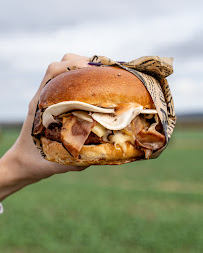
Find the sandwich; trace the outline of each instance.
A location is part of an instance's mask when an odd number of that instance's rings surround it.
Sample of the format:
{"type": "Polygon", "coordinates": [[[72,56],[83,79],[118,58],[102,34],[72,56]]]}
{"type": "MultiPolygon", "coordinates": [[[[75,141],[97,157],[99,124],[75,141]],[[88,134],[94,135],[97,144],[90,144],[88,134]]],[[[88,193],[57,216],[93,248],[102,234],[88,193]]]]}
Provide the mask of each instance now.
{"type": "Polygon", "coordinates": [[[159,150],[166,144],[166,140],[161,122],[153,101],[149,93],[142,82],[133,74],[126,70],[117,67],[103,66],[92,67],[72,70],[61,74],[53,78],[46,84],[41,93],[33,124],[32,136],[39,141],[45,159],[62,164],[69,165],[85,166],[90,165],[106,165],[121,164],[143,159],[149,159],[155,152],[159,150]]]}

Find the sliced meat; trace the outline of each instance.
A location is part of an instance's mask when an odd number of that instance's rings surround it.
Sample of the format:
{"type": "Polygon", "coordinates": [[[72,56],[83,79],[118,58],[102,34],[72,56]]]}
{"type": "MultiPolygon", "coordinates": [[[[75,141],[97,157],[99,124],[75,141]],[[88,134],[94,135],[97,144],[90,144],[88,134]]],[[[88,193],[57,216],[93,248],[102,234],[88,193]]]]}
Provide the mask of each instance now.
{"type": "Polygon", "coordinates": [[[135,145],[142,148],[144,150],[145,154],[145,158],[149,158],[153,152],[154,151],[159,149],[164,146],[166,141],[165,137],[162,133],[158,132],[162,130],[162,126],[160,129],[160,121],[157,115],[154,116],[155,122],[150,125],[149,121],[145,118],[140,116],[137,116],[133,121],[131,125],[128,129],[129,131],[133,132],[135,140],[135,145]],[[157,126],[158,126],[159,131],[156,130],[157,126]]]}
{"type": "Polygon", "coordinates": [[[42,131],[44,127],[42,123],[42,109],[38,109],[35,116],[34,120],[33,129],[33,134],[36,135],[42,132],[42,131]]]}
{"type": "Polygon", "coordinates": [[[44,132],[46,138],[54,141],[61,142],[61,128],[60,126],[56,126],[53,128],[49,129],[45,129],[44,132]]]}
{"type": "Polygon", "coordinates": [[[125,129],[122,129],[125,131],[122,131],[127,133],[127,132],[131,133],[136,136],[140,131],[144,129],[148,129],[150,127],[150,123],[144,118],[139,115],[137,116],[133,119],[132,123],[128,125],[125,129]]]}
{"type": "Polygon", "coordinates": [[[91,131],[95,124],[95,122],[89,122],[76,117],[77,116],[71,116],[66,118],[65,116],[63,119],[63,125],[61,131],[61,140],[64,146],[68,151],[70,154],[76,158],[78,158],[78,155],[82,147],[89,135],[91,131]]]}
{"type": "Polygon", "coordinates": [[[145,158],[147,159],[151,158],[150,157],[153,153],[153,151],[148,149],[144,148],[145,158]]]}
{"type": "Polygon", "coordinates": [[[103,139],[102,138],[97,136],[97,135],[92,132],[91,132],[84,144],[84,145],[99,144],[104,143],[103,139]]]}
{"type": "Polygon", "coordinates": [[[142,121],[140,116],[137,116],[133,121],[131,125],[132,125],[133,131],[133,132],[136,136],[141,130],[145,128],[145,123],[143,120],[142,121]]]}
{"type": "Polygon", "coordinates": [[[157,150],[164,146],[166,140],[164,135],[156,131],[151,132],[148,130],[149,131],[143,130],[141,130],[137,136],[135,138],[135,143],[140,146],[151,150],[157,150]]]}

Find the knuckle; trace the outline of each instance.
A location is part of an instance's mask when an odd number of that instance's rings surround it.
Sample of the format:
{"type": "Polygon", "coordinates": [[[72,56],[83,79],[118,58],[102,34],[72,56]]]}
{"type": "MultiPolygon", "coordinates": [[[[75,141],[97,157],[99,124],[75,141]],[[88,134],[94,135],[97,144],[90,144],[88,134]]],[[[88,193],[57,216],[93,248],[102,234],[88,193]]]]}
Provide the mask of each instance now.
{"type": "Polygon", "coordinates": [[[63,56],[62,60],[65,61],[70,60],[76,57],[78,55],[71,53],[67,53],[63,56]]]}
{"type": "Polygon", "coordinates": [[[54,62],[50,63],[47,69],[47,74],[53,74],[55,71],[57,67],[58,62],[57,64],[57,62],[54,62]]]}
{"type": "Polygon", "coordinates": [[[69,53],[68,53],[64,55],[62,59],[64,59],[64,60],[69,58],[71,54],[69,53]]]}

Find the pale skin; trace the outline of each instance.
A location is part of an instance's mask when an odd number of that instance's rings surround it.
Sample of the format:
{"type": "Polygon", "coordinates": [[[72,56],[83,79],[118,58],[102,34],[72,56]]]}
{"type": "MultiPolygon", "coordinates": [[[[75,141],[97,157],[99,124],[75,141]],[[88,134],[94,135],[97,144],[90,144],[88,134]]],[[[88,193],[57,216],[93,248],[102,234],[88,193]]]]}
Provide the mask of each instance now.
{"type": "Polygon", "coordinates": [[[40,94],[44,86],[47,82],[49,80],[61,73],[77,68],[90,67],[88,64],[89,58],[84,56],[81,56],[73,54],[67,54],[62,58],[61,62],[54,62],[49,65],[44,77],[39,88],[37,92],[31,101],[29,105],[28,113],[22,128],[20,135],[15,143],[0,160],[0,202],[10,195],[26,186],[37,182],[41,180],[49,177],[55,174],[65,173],[71,171],[82,171],[87,167],[82,167],[61,165],[56,163],[50,162],[44,159],[40,154],[33,142],[31,135],[31,131],[35,113],[36,108],[40,94]]]}

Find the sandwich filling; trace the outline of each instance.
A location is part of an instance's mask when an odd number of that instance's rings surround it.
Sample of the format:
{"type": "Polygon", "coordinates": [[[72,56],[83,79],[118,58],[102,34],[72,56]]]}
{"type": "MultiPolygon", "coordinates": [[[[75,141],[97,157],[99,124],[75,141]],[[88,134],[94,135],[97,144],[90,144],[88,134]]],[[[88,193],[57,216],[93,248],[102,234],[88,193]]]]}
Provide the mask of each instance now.
{"type": "Polygon", "coordinates": [[[162,125],[156,110],[144,108],[140,105],[136,103],[121,104],[117,106],[113,104],[111,107],[107,108],[100,107],[77,101],[68,101],[53,105],[45,109],[38,109],[35,117],[33,131],[33,135],[38,136],[44,136],[48,139],[62,143],[64,147],[73,157],[78,158],[83,145],[97,145],[107,143],[112,143],[116,148],[120,146],[125,154],[127,151],[127,147],[126,143],[130,143],[137,149],[143,150],[147,159],[156,151],[165,145],[166,141],[163,131],[162,125]]]}

